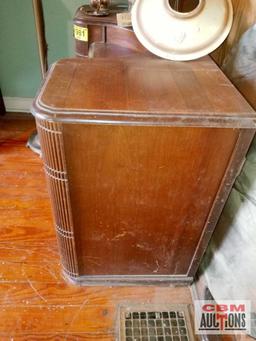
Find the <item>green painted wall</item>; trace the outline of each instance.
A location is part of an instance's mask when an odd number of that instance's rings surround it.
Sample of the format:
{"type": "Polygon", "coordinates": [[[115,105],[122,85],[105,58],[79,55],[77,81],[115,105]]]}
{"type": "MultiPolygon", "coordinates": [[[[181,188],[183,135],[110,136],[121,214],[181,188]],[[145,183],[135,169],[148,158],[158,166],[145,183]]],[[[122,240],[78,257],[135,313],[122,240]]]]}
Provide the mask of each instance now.
{"type": "Polygon", "coordinates": [[[15,97],[31,97],[35,95],[36,89],[40,82],[40,72],[38,55],[36,41],[36,37],[34,29],[34,21],[31,0],[0,0],[0,44],[1,48],[0,55],[0,85],[4,96],[15,97]]]}
{"type": "Polygon", "coordinates": [[[74,0],[43,0],[45,18],[46,28],[46,34],[48,46],[48,52],[49,64],[61,58],[75,55],[74,54],[74,45],[72,33],[72,19],[77,8],[88,1],[74,0]]]}
{"type": "MultiPolygon", "coordinates": [[[[72,34],[72,19],[74,15],[77,8],[82,5],[89,2],[89,0],[85,1],[77,0],[43,0],[44,9],[45,15],[46,29],[46,33],[49,51],[48,52],[49,62],[51,63],[61,58],[74,55],[74,43],[72,34]]],[[[127,3],[127,0],[112,0],[112,3],[127,3]]]]}
{"type": "MultiPolygon", "coordinates": [[[[32,0],[0,0],[0,44],[1,48],[0,57],[0,85],[4,96],[11,97],[34,97],[41,81],[39,60],[37,46],[32,5],[32,0]]],[[[49,63],[53,63],[57,59],[74,55],[72,31],[72,19],[76,10],[79,6],[88,2],[79,0],[43,0],[44,11],[46,24],[46,36],[48,44],[49,54],[49,63]]],[[[126,3],[126,0],[116,0],[115,3],[126,3]]]]}

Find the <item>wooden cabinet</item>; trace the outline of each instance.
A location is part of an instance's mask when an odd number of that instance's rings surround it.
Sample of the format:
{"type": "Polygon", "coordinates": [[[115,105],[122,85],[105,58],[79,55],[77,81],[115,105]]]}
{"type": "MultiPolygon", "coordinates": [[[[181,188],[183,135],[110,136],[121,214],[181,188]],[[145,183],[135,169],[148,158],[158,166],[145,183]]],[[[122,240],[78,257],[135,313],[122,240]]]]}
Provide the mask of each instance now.
{"type": "Polygon", "coordinates": [[[75,52],[77,57],[87,57],[91,48],[93,51],[95,43],[104,43],[113,44],[127,48],[133,51],[149,54],[149,53],[140,43],[135,36],[131,27],[127,28],[118,27],[116,15],[124,10],[124,8],[117,6],[112,6],[110,15],[105,17],[100,17],[87,15],[87,11],[90,10],[90,6],[84,5],[79,7],[76,13],[73,21],[74,23],[74,32],[75,52]]]}
{"type": "Polygon", "coordinates": [[[255,131],[256,114],[209,57],[194,62],[180,63],[162,60],[150,55],[140,56],[135,55],[128,58],[119,58],[68,59],[57,62],[52,68],[34,104],[34,111],[41,142],[45,168],[53,210],[62,263],[65,275],[76,283],[141,283],[172,282],[187,283],[191,282],[222,210],[236,176],[239,172],[255,131]]]}

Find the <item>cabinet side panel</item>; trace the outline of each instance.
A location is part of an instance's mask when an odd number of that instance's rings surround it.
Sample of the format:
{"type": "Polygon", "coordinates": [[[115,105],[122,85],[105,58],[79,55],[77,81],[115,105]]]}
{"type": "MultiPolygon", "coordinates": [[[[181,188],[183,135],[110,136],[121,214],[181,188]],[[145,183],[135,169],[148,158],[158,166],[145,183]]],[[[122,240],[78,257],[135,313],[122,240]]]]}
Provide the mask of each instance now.
{"type": "Polygon", "coordinates": [[[63,136],[66,156],[68,177],[70,184],[70,194],[73,216],[79,266],[81,274],[90,276],[105,275],[146,275],[155,276],[168,275],[179,276],[186,275],[194,255],[208,217],[228,166],[239,135],[239,130],[207,128],[189,128],[97,125],[75,124],[63,124],[63,136]]]}
{"type": "Polygon", "coordinates": [[[58,244],[60,252],[62,265],[65,272],[71,277],[76,278],[78,275],[78,270],[74,236],[72,215],[70,203],[68,183],[65,159],[63,148],[63,142],[62,127],[60,123],[53,122],[37,119],[37,127],[40,139],[41,146],[44,165],[54,218],[58,244]]]}
{"type": "Polygon", "coordinates": [[[220,186],[210,212],[206,221],[204,229],[199,242],[188,273],[189,276],[194,276],[198,268],[211,237],[214,231],[216,225],[227,200],[237,176],[239,175],[246,159],[246,155],[253,139],[255,134],[255,130],[240,130],[239,137],[233,152],[228,166],[222,180],[221,186],[220,186]]]}

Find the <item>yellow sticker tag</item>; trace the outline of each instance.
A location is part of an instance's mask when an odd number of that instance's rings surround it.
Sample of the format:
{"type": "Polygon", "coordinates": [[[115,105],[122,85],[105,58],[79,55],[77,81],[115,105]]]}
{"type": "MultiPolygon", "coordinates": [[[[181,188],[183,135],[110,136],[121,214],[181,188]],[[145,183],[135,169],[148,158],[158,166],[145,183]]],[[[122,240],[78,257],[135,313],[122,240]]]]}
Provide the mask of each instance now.
{"type": "Polygon", "coordinates": [[[88,40],[88,28],[81,27],[76,25],[74,25],[74,35],[75,39],[82,41],[83,41],[87,42],[88,40]]]}

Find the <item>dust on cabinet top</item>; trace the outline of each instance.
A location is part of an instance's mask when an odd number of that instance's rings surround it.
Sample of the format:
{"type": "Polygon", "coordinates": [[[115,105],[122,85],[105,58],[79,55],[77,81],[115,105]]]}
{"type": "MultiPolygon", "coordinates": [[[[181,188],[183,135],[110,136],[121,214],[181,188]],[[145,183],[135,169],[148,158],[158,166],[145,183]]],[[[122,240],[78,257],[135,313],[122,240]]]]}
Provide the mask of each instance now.
{"type": "Polygon", "coordinates": [[[212,60],[209,56],[196,61],[186,62],[172,62],[152,56],[140,57],[136,56],[129,58],[94,58],[82,59],[76,58],[60,60],[52,66],[42,87],[33,105],[33,114],[42,118],[59,121],[110,124],[159,125],[220,127],[243,128],[256,128],[256,113],[212,60]]]}

